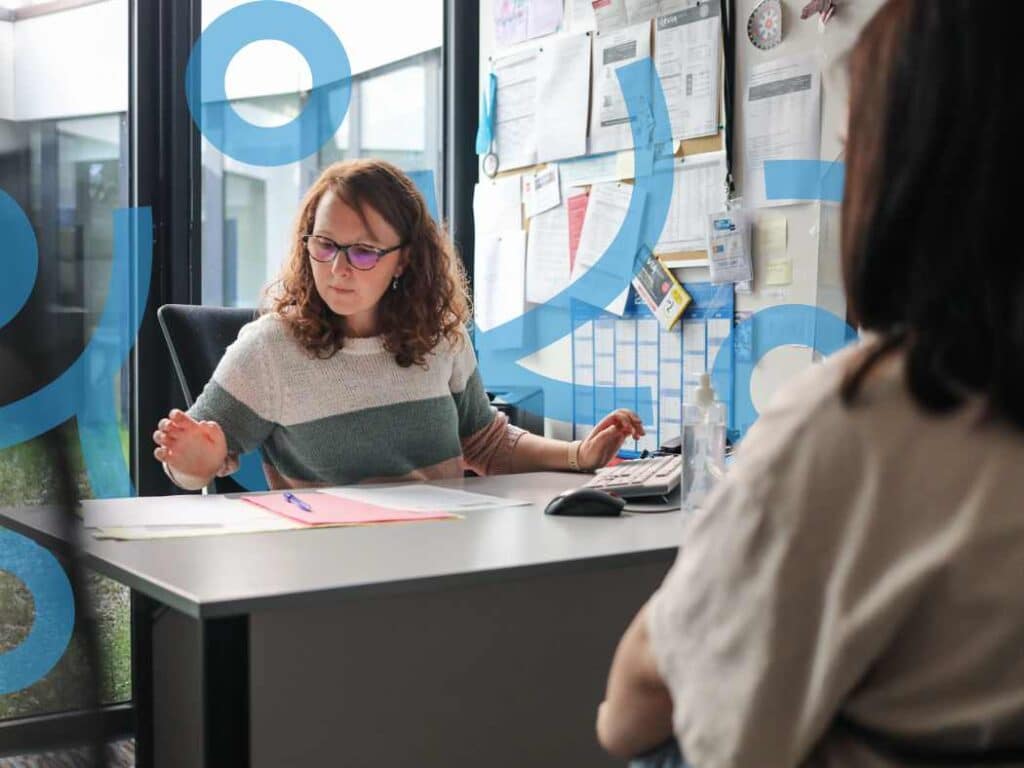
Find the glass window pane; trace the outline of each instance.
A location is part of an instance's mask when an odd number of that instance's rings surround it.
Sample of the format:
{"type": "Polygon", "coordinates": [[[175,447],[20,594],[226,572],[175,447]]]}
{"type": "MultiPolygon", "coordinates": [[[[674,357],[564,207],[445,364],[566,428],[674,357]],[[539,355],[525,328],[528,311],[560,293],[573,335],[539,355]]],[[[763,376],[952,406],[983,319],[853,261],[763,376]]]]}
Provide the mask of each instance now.
{"type": "MultiPolygon", "coordinates": [[[[315,13],[338,34],[352,66],[353,80],[349,110],[338,132],[312,156],[291,165],[268,167],[247,165],[224,155],[204,138],[202,144],[202,300],[205,305],[256,306],[264,287],[276,277],[290,249],[294,219],[300,199],[324,167],[341,159],[370,156],[388,159],[408,171],[429,170],[440,179],[442,122],[441,46],[443,35],[443,0],[410,3],[406,0],[380,0],[372,4],[340,3],[323,0],[303,0],[297,4],[315,13]]],[[[227,69],[225,87],[231,106],[244,118],[259,125],[280,125],[300,113],[308,98],[309,68],[298,52],[286,45],[261,42],[242,48],[227,69]]],[[[202,10],[204,27],[242,0],[204,0],[202,10]]]]}
{"type": "Polygon", "coordinates": [[[366,78],[360,90],[362,113],[362,145],[367,152],[385,151],[425,152],[427,147],[425,103],[426,97],[426,69],[424,65],[419,64],[402,68],[379,76],[366,78]]]}
{"type": "MultiPolygon", "coordinates": [[[[28,396],[66,371],[92,337],[106,302],[113,257],[113,211],[127,205],[128,6],[125,0],[106,1],[0,24],[0,188],[20,206],[31,223],[39,248],[38,275],[30,301],[47,327],[30,327],[22,314],[0,329],[0,347],[8,349],[32,345],[31,372],[23,360],[18,371],[5,370],[1,406],[28,396]]],[[[92,573],[87,585],[98,613],[105,666],[100,675],[106,703],[130,699],[129,600],[127,589],[92,573]]],[[[82,643],[77,631],[63,657],[43,679],[20,691],[0,697],[0,718],[34,715],[73,709],[85,703],[82,643]]],[[[0,505],[44,504],[56,484],[55,468],[41,437],[0,449],[0,505]]],[[[0,570],[0,653],[23,641],[32,624],[35,607],[22,582],[0,570]]],[[[127,455],[127,429],[130,401],[127,375],[117,374],[111,384],[123,449],[127,455]]],[[[76,423],[73,419],[57,429],[70,447],[80,495],[93,495],[81,459],[76,423]]]]}

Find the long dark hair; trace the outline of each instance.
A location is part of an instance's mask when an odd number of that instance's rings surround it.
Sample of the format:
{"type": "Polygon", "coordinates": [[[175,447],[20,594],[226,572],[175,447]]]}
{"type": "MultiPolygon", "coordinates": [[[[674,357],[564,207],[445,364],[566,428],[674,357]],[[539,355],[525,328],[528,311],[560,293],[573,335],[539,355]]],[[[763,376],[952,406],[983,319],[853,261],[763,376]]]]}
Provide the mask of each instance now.
{"type": "Polygon", "coordinates": [[[1020,165],[1016,121],[1023,112],[1017,38],[1024,17],[1017,3],[986,4],[970,0],[889,0],[863,30],[851,56],[851,80],[846,182],[842,215],[842,261],[851,320],[881,337],[877,349],[847,379],[843,396],[852,401],[866,372],[886,351],[901,347],[906,353],[907,384],[914,399],[931,412],[949,412],[971,395],[984,397],[990,414],[1024,429],[1024,257],[1018,244],[1019,203],[1012,191],[1020,165]]]}

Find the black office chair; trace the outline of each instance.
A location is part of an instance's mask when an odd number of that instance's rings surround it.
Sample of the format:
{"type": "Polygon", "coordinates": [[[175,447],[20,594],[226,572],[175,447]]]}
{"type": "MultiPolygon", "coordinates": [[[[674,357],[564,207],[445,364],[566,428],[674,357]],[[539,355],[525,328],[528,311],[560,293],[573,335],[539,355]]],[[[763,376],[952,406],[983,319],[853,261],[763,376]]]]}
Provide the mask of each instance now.
{"type": "MultiPolygon", "coordinates": [[[[236,339],[241,328],[256,317],[256,311],[250,308],[230,308],[172,304],[160,306],[157,314],[184,397],[187,407],[191,407],[205,385],[211,378],[227,347],[236,339]]],[[[215,479],[210,490],[217,493],[240,492],[247,490],[229,477],[215,479]]]]}

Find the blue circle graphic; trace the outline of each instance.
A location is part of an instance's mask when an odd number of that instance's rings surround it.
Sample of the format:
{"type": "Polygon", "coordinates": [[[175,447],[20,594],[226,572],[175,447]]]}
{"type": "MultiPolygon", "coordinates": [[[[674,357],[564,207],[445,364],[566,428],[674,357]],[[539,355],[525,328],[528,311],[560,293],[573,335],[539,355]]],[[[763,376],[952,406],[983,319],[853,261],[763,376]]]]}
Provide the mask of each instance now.
{"type": "Polygon", "coordinates": [[[34,232],[28,219],[21,207],[4,191],[0,189],[0,228],[4,241],[4,249],[10,257],[4,259],[4,276],[0,283],[0,327],[4,326],[15,317],[30,297],[36,281],[38,272],[38,249],[34,232]]]}
{"type": "Polygon", "coordinates": [[[192,118],[203,135],[224,154],[248,165],[277,166],[296,162],[314,153],[336,133],[348,109],[351,92],[351,68],[344,46],[331,28],[314,13],[291,3],[260,0],[235,7],[214,20],[200,36],[190,55],[186,70],[186,98],[192,118]],[[224,81],[230,60],[246,45],[263,40],[276,40],[291,45],[306,59],[312,73],[313,89],[301,113],[287,124],[274,127],[258,126],[242,118],[228,102],[224,81]]]}
{"type": "Polygon", "coordinates": [[[782,346],[799,346],[806,347],[827,356],[843,348],[857,338],[857,332],[842,319],[821,307],[799,304],[786,304],[762,309],[735,326],[720,348],[713,365],[712,376],[713,388],[720,393],[733,391],[732,412],[730,416],[731,432],[741,439],[759,416],[751,396],[752,375],[756,364],[769,352],[782,346]],[[731,370],[735,364],[735,378],[731,370]]]}
{"type": "Polygon", "coordinates": [[[30,632],[23,642],[9,651],[0,654],[0,695],[5,695],[27,687],[45,676],[63,656],[72,635],[75,613],[73,594],[67,577],[62,567],[51,553],[25,537],[6,530],[0,530],[0,570],[10,573],[22,582],[32,595],[35,607],[35,616],[30,632]]]}

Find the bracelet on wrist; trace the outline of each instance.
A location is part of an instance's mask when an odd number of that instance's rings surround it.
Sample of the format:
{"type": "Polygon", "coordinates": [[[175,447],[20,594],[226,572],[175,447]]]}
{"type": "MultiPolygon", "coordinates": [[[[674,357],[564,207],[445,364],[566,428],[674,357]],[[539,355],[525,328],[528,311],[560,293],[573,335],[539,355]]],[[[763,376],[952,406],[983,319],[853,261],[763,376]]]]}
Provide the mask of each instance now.
{"type": "Polygon", "coordinates": [[[576,472],[582,471],[578,460],[581,441],[577,440],[569,442],[567,452],[569,469],[576,472]]]}

